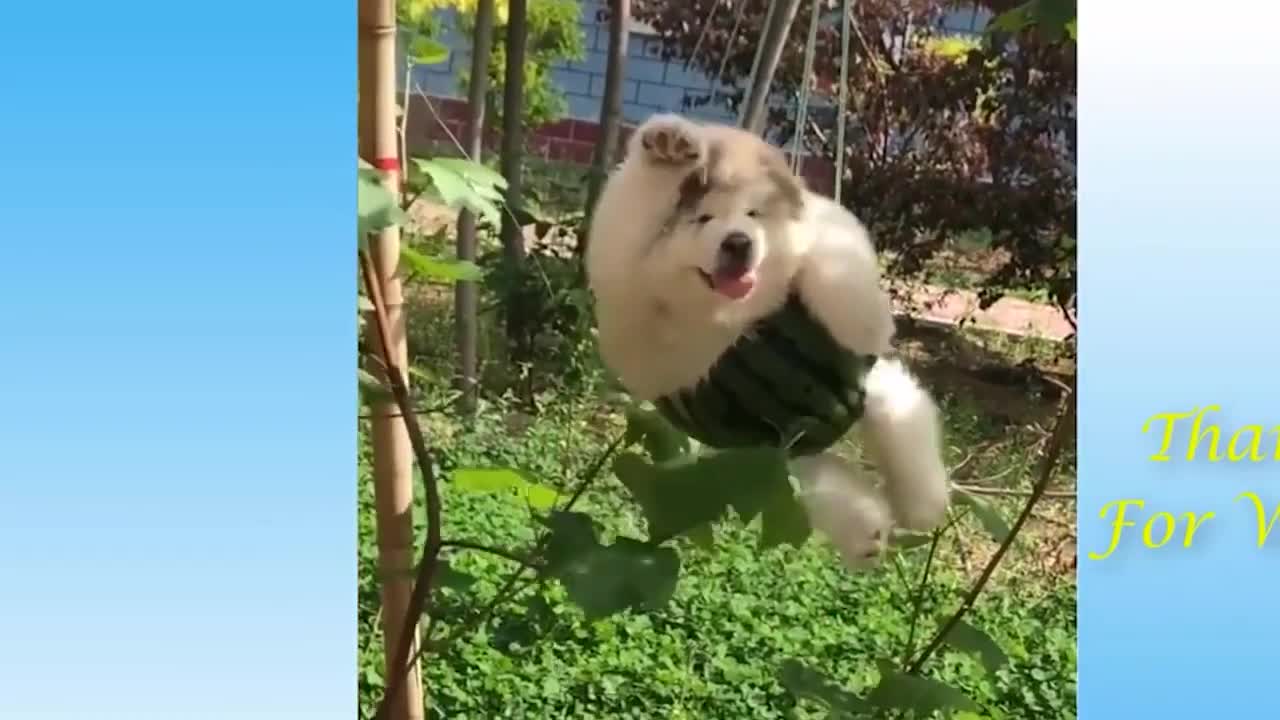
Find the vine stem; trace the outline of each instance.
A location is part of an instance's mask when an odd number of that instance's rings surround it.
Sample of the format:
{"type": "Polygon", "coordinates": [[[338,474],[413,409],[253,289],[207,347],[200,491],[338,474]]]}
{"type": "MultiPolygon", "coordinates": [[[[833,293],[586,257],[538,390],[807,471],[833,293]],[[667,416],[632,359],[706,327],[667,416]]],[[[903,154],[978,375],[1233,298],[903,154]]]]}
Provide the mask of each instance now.
{"type": "MultiPolygon", "coordinates": [[[[447,636],[443,637],[439,643],[432,643],[430,632],[411,661],[416,661],[430,652],[439,652],[451,645],[461,636],[490,619],[499,606],[511,600],[539,580],[538,575],[530,578],[524,576],[525,570],[538,569],[534,562],[541,557],[551,539],[551,532],[545,532],[533,550],[505,580],[489,603],[478,613],[447,636]]],[[[585,473],[572,494],[560,511],[567,512],[572,509],[601,474],[608,460],[626,441],[626,433],[620,433],[595,460],[585,473]]]]}
{"type": "MultiPolygon", "coordinates": [[[[1027,491],[1009,488],[999,488],[974,485],[957,484],[955,487],[973,495],[1025,497],[1030,495],[1032,491],[1027,491]]],[[[1041,492],[1041,499],[1050,500],[1074,500],[1078,499],[1078,493],[1069,491],[1055,492],[1041,492]]]]}
{"type": "Polygon", "coordinates": [[[927,557],[913,601],[913,610],[904,655],[904,662],[909,661],[914,651],[917,628],[923,604],[925,593],[938,546],[943,533],[945,529],[934,532],[929,548],[927,557]]]}
{"type": "Polygon", "coordinates": [[[499,557],[523,566],[530,566],[533,562],[531,558],[510,550],[467,540],[445,540],[440,544],[444,548],[454,548],[460,550],[467,550],[499,557]]]}
{"type": "Polygon", "coordinates": [[[391,703],[407,675],[417,636],[417,624],[424,611],[438,564],[441,547],[441,502],[433,464],[406,384],[404,371],[398,365],[391,351],[392,344],[381,284],[372,259],[367,250],[360,249],[359,262],[364,285],[372,304],[384,374],[405,425],[414,454],[422,475],[426,501],[426,541],[403,624],[394,662],[389,669],[388,685],[374,718],[384,718],[391,703]]]}
{"type": "Polygon", "coordinates": [[[1037,480],[1031,493],[1005,539],[993,555],[955,613],[943,625],[907,670],[907,674],[918,674],[926,662],[945,642],[948,636],[970,609],[989,581],[997,567],[1032,514],[1034,506],[1047,489],[1067,439],[1075,429],[1075,380],[1065,394],[1052,431],[1041,454],[1037,475],[1037,480]]]}

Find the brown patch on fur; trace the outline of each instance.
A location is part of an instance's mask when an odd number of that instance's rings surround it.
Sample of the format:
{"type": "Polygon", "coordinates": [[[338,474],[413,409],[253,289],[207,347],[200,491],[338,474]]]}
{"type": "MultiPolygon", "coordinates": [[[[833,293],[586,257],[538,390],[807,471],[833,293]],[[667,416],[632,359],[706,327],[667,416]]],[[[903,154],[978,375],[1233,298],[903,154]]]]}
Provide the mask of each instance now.
{"type": "Polygon", "coordinates": [[[677,212],[684,212],[695,208],[699,202],[711,189],[711,185],[705,169],[700,168],[686,176],[679,186],[678,193],[677,212]]]}
{"type": "Polygon", "coordinates": [[[750,133],[733,128],[717,128],[704,162],[684,178],[679,187],[677,213],[687,212],[696,207],[701,199],[714,190],[731,192],[765,178],[775,189],[767,202],[782,213],[796,217],[802,212],[806,187],[802,178],[792,172],[782,151],[750,133]]]}

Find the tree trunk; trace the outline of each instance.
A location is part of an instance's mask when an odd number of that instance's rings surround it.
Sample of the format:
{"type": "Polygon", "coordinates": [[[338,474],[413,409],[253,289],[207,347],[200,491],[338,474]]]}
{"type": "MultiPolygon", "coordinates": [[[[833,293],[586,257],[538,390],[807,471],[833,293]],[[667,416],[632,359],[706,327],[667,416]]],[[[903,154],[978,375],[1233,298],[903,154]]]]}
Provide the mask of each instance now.
{"type": "MultiPolygon", "coordinates": [[[[617,159],[622,116],[622,91],[625,74],[628,39],[628,22],[630,18],[630,0],[614,0],[610,3],[611,15],[609,24],[610,34],[600,124],[601,132],[594,153],[585,211],[588,223],[593,212],[598,195],[610,169],[617,159]]],[[[579,238],[578,253],[585,252],[586,235],[584,231],[579,238]]]]}
{"type": "Polygon", "coordinates": [[[524,152],[523,123],[524,68],[526,51],[527,21],[527,0],[509,0],[505,47],[506,53],[502,115],[503,123],[501,153],[501,171],[507,183],[506,203],[509,211],[503,214],[501,235],[508,279],[513,290],[507,294],[505,305],[506,327],[511,359],[518,362],[528,360],[527,323],[529,308],[525,307],[524,294],[515,289],[523,287],[525,252],[523,230],[513,215],[522,205],[522,168],[524,152]]]}
{"type": "Polygon", "coordinates": [[[748,94],[744,101],[741,123],[742,127],[756,133],[762,132],[767,114],[767,102],[773,78],[780,63],[791,28],[802,0],[773,0],[763,29],[758,63],[754,72],[748,94]]]}
{"type": "MultiPolygon", "coordinates": [[[[415,555],[412,515],[413,494],[412,483],[413,454],[405,425],[393,400],[373,402],[371,409],[373,462],[385,661],[388,679],[394,670],[394,654],[399,645],[414,581],[415,555]]],[[[387,188],[400,197],[400,162],[397,132],[396,73],[397,62],[395,0],[359,0],[359,154],[368,162],[384,171],[387,188]]],[[[392,346],[388,353],[402,367],[408,367],[401,283],[396,276],[400,252],[400,228],[392,226],[370,237],[370,250],[386,308],[392,346]]],[[[421,720],[424,716],[423,690],[419,670],[415,665],[395,698],[390,698],[390,718],[397,720],[421,720]]],[[[382,347],[375,323],[370,322],[368,342],[375,347],[382,347]]]]}
{"type": "MultiPolygon", "coordinates": [[[[468,92],[469,113],[465,139],[465,148],[469,157],[476,162],[482,161],[489,62],[495,13],[494,0],[478,0],[472,43],[471,71],[468,92]]],[[[458,387],[459,392],[458,411],[466,417],[473,416],[476,410],[478,381],[477,373],[478,289],[476,282],[458,282],[455,288],[455,318],[459,360],[458,387]]],[[[459,259],[474,262],[476,258],[476,215],[465,207],[458,216],[456,253],[459,259]]]]}

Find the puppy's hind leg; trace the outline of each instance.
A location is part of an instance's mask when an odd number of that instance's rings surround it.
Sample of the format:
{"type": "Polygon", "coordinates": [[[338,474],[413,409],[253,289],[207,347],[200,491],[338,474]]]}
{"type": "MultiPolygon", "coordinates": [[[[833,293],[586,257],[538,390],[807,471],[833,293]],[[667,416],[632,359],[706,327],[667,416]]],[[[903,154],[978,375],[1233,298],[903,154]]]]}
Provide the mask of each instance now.
{"type": "Polygon", "coordinates": [[[909,530],[926,531],[934,528],[944,519],[949,503],[949,480],[944,463],[939,412],[932,399],[896,358],[877,358],[867,375],[864,417],[859,424],[865,452],[876,465],[884,481],[885,493],[898,525],[909,530]]]}
{"type": "Polygon", "coordinates": [[[816,455],[793,458],[790,464],[790,472],[797,479],[799,487],[798,498],[812,527],[828,539],[837,551],[846,567],[854,571],[877,566],[888,542],[892,524],[891,511],[879,489],[870,478],[846,461],[830,452],[816,455]]]}

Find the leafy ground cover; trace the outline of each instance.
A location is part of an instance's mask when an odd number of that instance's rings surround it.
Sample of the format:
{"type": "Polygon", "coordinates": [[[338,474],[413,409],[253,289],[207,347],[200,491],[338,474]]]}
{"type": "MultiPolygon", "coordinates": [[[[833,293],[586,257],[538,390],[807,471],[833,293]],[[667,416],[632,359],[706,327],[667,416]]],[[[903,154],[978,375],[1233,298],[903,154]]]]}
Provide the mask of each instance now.
{"type": "MultiPolygon", "coordinates": [[[[728,524],[718,530],[710,550],[681,540],[682,573],[668,604],[655,612],[628,611],[590,622],[558,582],[549,582],[507,604],[488,621],[476,624],[473,611],[491,601],[513,560],[483,552],[453,548],[449,564],[474,580],[445,590],[432,622],[434,635],[456,638],[425,665],[433,718],[825,718],[832,704],[795,695],[831,698],[833,692],[864,694],[879,682],[878,659],[903,657],[924,643],[954,608],[996,544],[977,518],[967,518],[931,551],[924,545],[902,551],[878,571],[850,575],[821,541],[759,550],[757,529],[728,524]],[[922,592],[919,578],[927,562],[932,569],[922,592]]],[[[924,673],[959,689],[977,704],[975,718],[1075,718],[1075,586],[1072,506],[1053,498],[1041,506],[967,619],[994,641],[1007,661],[991,673],[977,654],[949,651],[934,657],[924,673]]],[[[547,486],[565,492],[624,426],[620,413],[592,391],[576,393],[561,389],[543,398],[537,413],[500,398],[490,398],[475,421],[466,426],[447,414],[430,415],[425,421],[444,475],[459,467],[517,467],[547,486]]],[[[959,480],[996,492],[991,506],[1010,519],[1022,502],[1043,430],[990,419],[971,398],[943,391],[953,463],[959,480]]],[[[383,686],[372,494],[363,434],[359,477],[359,686],[362,709],[370,713],[383,686]]],[[[528,548],[536,530],[527,505],[498,494],[475,492],[444,482],[445,535],[499,548],[528,548]]],[[[619,482],[608,474],[595,483],[579,507],[602,523],[605,533],[643,537],[644,520],[619,482]]],[[[1074,460],[1054,479],[1057,493],[1074,488],[1074,460]]]]}

